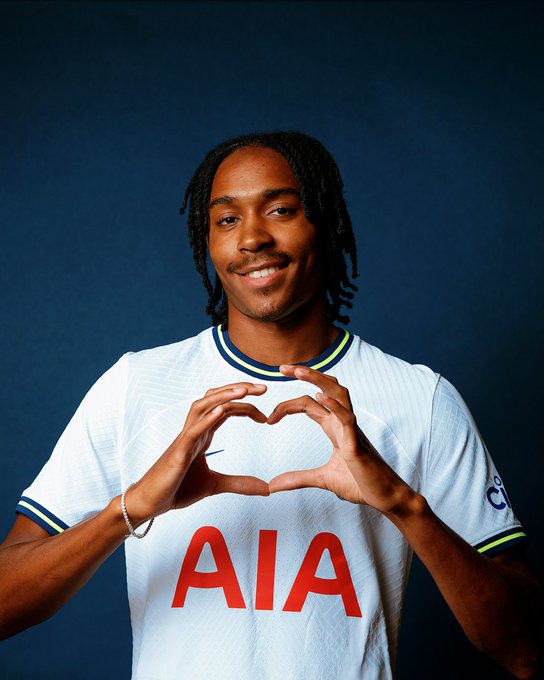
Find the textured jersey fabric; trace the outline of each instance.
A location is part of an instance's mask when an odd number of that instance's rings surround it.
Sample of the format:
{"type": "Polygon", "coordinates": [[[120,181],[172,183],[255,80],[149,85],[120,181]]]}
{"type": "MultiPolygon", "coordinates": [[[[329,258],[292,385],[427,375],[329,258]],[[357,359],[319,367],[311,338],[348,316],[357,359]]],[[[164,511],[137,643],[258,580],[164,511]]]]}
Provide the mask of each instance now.
{"type": "MultiPolygon", "coordinates": [[[[145,540],[128,539],[125,544],[133,637],[133,679],[141,680],[181,678],[234,679],[267,678],[380,680],[392,677],[403,595],[412,551],[394,525],[372,508],[352,504],[320,489],[302,489],[265,498],[222,494],[159,517],[145,540]]],[[[220,329],[208,329],[194,338],[174,344],[123,356],[89,391],[61,437],[51,457],[16,508],[55,534],[102,510],[112,498],[143,475],[179,433],[192,402],[212,387],[250,379],[268,385],[264,396],[247,398],[267,415],[281,401],[318,391],[312,385],[283,377],[276,367],[268,367],[242,355],[220,329]]],[[[327,351],[308,364],[326,372],[348,387],[359,425],[380,454],[407,483],[424,495],[438,516],[478,550],[491,554],[525,538],[503,485],[464,402],[451,384],[425,366],[408,364],[343,331],[327,351]]],[[[218,430],[207,453],[210,467],[224,473],[253,475],[268,480],[284,471],[316,467],[327,461],[332,446],[319,426],[302,413],[269,427],[244,418],[231,418],[218,430]]]]}

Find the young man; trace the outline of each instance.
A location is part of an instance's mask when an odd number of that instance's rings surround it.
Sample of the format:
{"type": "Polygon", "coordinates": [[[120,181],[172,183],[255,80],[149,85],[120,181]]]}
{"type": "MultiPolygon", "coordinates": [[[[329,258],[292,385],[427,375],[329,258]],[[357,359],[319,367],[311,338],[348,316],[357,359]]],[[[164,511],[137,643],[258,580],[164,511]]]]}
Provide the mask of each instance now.
{"type": "Polygon", "coordinates": [[[451,385],[429,369],[394,359],[335,325],[354,288],[344,262],[348,255],[355,276],[355,243],[336,164],[320,143],[298,132],[277,132],[231,139],[209,153],[191,180],[182,211],[190,200],[189,229],[196,264],[210,295],[207,309],[215,326],[190,340],[122,357],[91,389],[61,438],[52,457],[18,504],[18,517],[0,553],[2,572],[0,620],[4,637],[53,615],[90,577],[99,566],[125,539],[134,643],[133,678],[392,678],[401,606],[412,549],[420,556],[471,641],[519,678],[536,677],[536,644],[531,612],[537,610],[538,587],[516,547],[525,537],[467,408],[451,385]],[[218,275],[213,285],[207,271],[207,253],[218,275]]]}

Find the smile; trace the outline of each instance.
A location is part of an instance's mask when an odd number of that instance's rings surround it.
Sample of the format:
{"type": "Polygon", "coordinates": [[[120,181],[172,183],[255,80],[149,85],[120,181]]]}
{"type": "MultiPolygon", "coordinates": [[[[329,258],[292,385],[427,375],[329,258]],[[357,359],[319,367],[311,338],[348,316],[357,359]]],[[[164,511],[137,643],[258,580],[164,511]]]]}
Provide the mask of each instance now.
{"type": "Polygon", "coordinates": [[[271,267],[266,267],[260,270],[254,271],[249,272],[246,276],[250,278],[260,278],[268,276],[280,270],[280,266],[273,266],[271,267]]]}
{"type": "Polygon", "coordinates": [[[246,284],[252,288],[266,288],[276,283],[277,280],[284,276],[284,272],[288,265],[288,263],[285,264],[271,264],[267,266],[262,266],[258,269],[253,269],[249,271],[242,272],[238,274],[246,284]]]}

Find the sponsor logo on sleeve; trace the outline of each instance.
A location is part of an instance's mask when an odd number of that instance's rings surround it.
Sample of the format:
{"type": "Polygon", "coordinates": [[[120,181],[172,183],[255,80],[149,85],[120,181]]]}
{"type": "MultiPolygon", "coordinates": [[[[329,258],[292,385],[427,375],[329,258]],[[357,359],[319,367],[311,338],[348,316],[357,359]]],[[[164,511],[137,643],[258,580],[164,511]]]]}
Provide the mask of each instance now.
{"type": "Polygon", "coordinates": [[[496,474],[494,477],[494,484],[487,489],[487,498],[490,504],[497,510],[501,510],[507,507],[511,509],[511,504],[505,489],[500,478],[496,474]]]}

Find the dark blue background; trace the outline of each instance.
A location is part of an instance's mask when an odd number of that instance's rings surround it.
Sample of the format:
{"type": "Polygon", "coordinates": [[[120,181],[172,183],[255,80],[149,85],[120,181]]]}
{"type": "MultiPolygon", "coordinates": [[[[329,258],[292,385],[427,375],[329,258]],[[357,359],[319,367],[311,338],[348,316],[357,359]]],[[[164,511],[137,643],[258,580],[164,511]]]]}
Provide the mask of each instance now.
{"type": "MultiPolygon", "coordinates": [[[[350,329],[387,351],[445,374],[464,394],[508,487],[510,496],[533,541],[529,553],[534,565],[541,561],[542,446],[541,339],[543,172],[542,5],[519,3],[362,3],[324,2],[50,3],[3,3],[0,8],[1,132],[0,218],[2,226],[1,291],[1,530],[8,532],[20,491],[32,481],[88,387],[124,352],[180,340],[209,325],[203,313],[205,297],[194,269],[178,209],[183,189],[204,152],[227,136],[263,129],[293,128],[315,135],[330,148],[344,175],[348,203],[360,242],[360,287],[350,329]]],[[[130,641],[123,558],[120,550],[72,602],[53,619],[0,645],[2,679],[129,677],[130,641]]],[[[416,562],[408,594],[398,666],[399,678],[503,677],[467,643],[427,575],[416,562]]]]}

